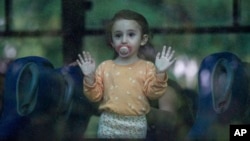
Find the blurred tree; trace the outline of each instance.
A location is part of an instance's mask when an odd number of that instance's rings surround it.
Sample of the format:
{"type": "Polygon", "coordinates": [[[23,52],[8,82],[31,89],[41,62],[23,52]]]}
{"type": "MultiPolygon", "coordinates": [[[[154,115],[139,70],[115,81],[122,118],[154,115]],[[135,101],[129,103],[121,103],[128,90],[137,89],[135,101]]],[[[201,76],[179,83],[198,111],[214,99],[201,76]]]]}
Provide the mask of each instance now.
{"type": "MultiPolygon", "coordinates": [[[[208,1],[204,0],[157,0],[159,1],[151,0],[146,1],[144,0],[91,0],[93,6],[91,10],[87,11],[85,20],[87,29],[103,29],[106,22],[108,20],[112,17],[115,12],[121,9],[129,9],[137,11],[143,14],[148,19],[151,28],[188,27],[192,28],[195,27],[230,26],[233,24],[232,9],[233,0],[212,0],[208,1]]],[[[177,56],[181,56],[185,55],[191,58],[195,58],[198,63],[206,56],[212,53],[222,51],[229,51],[234,53],[239,56],[243,60],[250,62],[249,51],[250,53],[250,47],[249,34],[155,34],[153,40],[155,47],[159,50],[164,44],[173,46],[177,52],[177,56]]],[[[38,30],[61,30],[61,0],[56,0],[52,1],[48,0],[38,0],[34,1],[30,0],[24,0],[20,1],[13,1],[13,30],[27,30],[31,31],[38,30]]],[[[58,37],[40,37],[36,38],[24,37],[12,38],[8,37],[4,38],[0,38],[0,54],[3,55],[3,49],[7,43],[13,45],[17,50],[17,57],[22,57],[28,55],[34,55],[43,56],[49,59],[56,66],[60,66],[63,64],[62,59],[62,41],[60,36],[58,37]]],[[[90,36],[87,35],[83,37],[84,42],[83,47],[87,50],[91,51],[97,59],[97,63],[107,59],[112,58],[112,51],[108,49],[103,36],[99,34],[90,36]]],[[[240,25],[249,25],[250,17],[249,7],[250,1],[242,0],[240,4],[240,14],[239,21],[240,25]]],[[[4,19],[3,2],[1,0],[0,13],[0,25],[1,23],[1,19],[4,19]]]]}

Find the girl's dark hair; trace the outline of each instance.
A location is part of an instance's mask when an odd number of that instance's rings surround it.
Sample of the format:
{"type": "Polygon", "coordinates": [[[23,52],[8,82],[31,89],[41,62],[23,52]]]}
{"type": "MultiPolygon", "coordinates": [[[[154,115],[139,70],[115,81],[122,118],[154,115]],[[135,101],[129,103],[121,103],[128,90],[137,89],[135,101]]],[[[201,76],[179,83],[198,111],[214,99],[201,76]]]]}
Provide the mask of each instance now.
{"type": "MultiPolygon", "coordinates": [[[[148,23],[144,16],[136,12],[131,10],[128,10],[124,9],[126,10],[121,10],[117,12],[109,22],[106,27],[106,40],[108,45],[111,46],[112,38],[112,28],[114,23],[118,20],[122,19],[133,20],[137,22],[140,25],[141,29],[142,35],[146,34],[149,36],[149,40],[148,41],[145,45],[140,47],[138,54],[138,58],[139,57],[146,60],[154,62],[154,59],[156,55],[156,51],[155,50],[150,42],[150,32],[148,23]]],[[[115,56],[116,57],[119,55],[115,52],[116,53],[115,56]]]]}

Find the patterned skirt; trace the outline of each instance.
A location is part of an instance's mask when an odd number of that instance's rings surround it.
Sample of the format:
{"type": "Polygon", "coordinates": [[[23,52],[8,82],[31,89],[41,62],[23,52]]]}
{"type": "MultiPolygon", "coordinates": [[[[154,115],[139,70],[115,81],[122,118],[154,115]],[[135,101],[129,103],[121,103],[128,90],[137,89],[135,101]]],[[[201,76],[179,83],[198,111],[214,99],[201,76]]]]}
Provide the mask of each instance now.
{"type": "Polygon", "coordinates": [[[142,139],[146,138],[147,129],[147,125],[146,116],[127,116],[119,115],[111,113],[103,112],[101,115],[99,122],[98,133],[97,132],[98,138],[103,138],[130,139],[142,139]]]}

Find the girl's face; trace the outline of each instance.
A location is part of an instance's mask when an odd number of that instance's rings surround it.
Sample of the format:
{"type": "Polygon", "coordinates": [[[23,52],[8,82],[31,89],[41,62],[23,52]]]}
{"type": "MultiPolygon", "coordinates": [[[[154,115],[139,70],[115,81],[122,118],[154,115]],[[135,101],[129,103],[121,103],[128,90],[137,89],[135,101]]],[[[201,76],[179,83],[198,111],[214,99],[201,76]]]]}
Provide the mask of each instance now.
{"type": "Polygon", "coordinates": [[[140,26],[136,21],[132,20],[121,19],[116,21],[115,21],[112,28],[112,44],[111,42],[112,47],[116,50],[120,57],[124,57],[124,58],[133,56],[137,55],[139,49],[141,45],[145,45],[148,39],[148,35],[144,34],[143,36],[141,31],[142,31],[140,26]]]}

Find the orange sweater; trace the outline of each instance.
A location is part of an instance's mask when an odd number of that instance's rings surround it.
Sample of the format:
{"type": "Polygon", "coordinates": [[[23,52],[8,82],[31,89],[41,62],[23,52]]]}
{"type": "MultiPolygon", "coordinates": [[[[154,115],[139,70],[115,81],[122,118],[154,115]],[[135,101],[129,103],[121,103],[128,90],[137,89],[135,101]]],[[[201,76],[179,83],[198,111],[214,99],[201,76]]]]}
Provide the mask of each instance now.
{"type": "Polygon", "coordinates": [[[112,112],[117,114],[130,116],[138,115],[142,115],[148,113],[150,109],[150,106],[147,98],[152,99],[156,99],[162,96],[166,92],[167,82],[167,74],[164,79],[159,79],[156,77],[156,73],[154,64],[148,61],[140,60],[132,64],[123,66],[115,64],[111,59],[100,64],[96,71],[95,79],[95,83],[91,86],[84,82],[84,93],[89,100],[95,102],[101,102],[99,108],[102,111],[112,112]]]}

